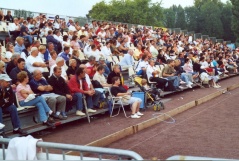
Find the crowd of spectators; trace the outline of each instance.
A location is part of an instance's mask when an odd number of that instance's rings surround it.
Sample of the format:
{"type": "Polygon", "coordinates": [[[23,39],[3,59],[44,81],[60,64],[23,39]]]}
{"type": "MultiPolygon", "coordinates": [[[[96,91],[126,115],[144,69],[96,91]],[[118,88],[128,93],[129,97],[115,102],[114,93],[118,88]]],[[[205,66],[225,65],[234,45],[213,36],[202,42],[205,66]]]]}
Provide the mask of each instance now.
{"type": "MultiPolygon", "coordinates": [[[[1,21],[9,21],[9,29],[14,41],[6,43],[6,53],[1,52],[0,73],[5,75],[0,81],[1,93],[5,97],[4,92],[7,90],[16,91],[16,95],[19,101],[22,106],[26,105],[37,106],[40,117],[40,121],[45,125],[53,127],[54,119],[67,119],[66,111],[70,109],[73,105],[76,105],[76,115],[85,116],[82,99],[85,95],[88,111],[94,113],[99,107],[99,101],[103,96],[101,90],[96,90],[97,88],[110,87],[111,93],[115,96],[130,96],[130,93],[122,78],[121,71],[133,67],[136,75],[140,75],[150,81],[155,82],[157,87],[163,90],[181,90],[183,84],[192,89],[192,83],[208,79],[214,88],[220,88],[218,81],[219,77],[229,72],[237,73],[239,49],[232,50],[223,43],[215,43],[206,39],[195,39],[190,35],[171,33],[160,28],[154,29],[150,27],[143,27],[133,26],[130,28],[124,24],[116,24],[104,21],[102,22],[93,21],[89,24],[80,24],[70,19],[68,23],[56,16],[54,22],[47,18],[42,14],[36,17],[30,17],[25,20],[22,18],[12,18],[10,10],[7,15],[1,21]],[[163,65],[164,69],[160,72],[156,66],[163,65]],[[46,38],[46,46],[41,45],[44,38],[46,38]],[[11,85],[7,86],[2,84],[11,81],[11,85]],[[118,62],[112,60],[112,56],[116,56],[118,62]],[[33,40],[35,36],[37,40],[33,40]]],[[[143,114],[138,109],[142,100],[132,97],[127,99],[129,104],[133,105],[131,118],[140,118],[143,114]]],[[[7,104],[10,101],[6,98],[1,102],[1,106],[4,110],[3,104],[7,104]]],[[[11,106],[11,109],[17,108],[11,106]]]]}

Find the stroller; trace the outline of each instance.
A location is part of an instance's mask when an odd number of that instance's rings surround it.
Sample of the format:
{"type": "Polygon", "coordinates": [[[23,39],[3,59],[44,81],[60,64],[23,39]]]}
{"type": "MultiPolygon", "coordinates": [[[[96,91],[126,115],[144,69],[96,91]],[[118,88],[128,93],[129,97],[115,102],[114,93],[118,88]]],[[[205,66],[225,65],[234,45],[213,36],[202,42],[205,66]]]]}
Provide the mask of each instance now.
{"type": "Polygon", "coordinates": [[[134,79],[135,83],[140,89],[141,91],[145,93],[145,98],[146,96],[145,103],[146,104],[148,105],[146,106],[152,106],[155,111],[159,111],[165,109],[165,107],[163,103],[163,102],[160,101],[160,97],[159,99],[156,99],[157,95],[159,95],[161,90],[159,89],[154,89],[156,88],[147,90],[143,86],[141,82],[142,82],[143,78],[139,77],[135,77],[134,79]]]}

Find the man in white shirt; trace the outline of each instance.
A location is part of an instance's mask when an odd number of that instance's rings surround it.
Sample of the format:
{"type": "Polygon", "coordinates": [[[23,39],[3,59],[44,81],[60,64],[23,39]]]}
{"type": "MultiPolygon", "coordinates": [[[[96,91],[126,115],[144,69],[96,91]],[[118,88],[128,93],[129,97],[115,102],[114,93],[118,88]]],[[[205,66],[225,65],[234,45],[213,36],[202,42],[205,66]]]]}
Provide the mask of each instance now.
{"type": "Polygon", "coordinates": [[[42,72],[44,72],[44,68],[48,67],[47,66],[41,58],[41,57],[38,56],[38,52],[39,53],[37,48],[36,47],[32,47],[31,50],[31,54],[32,55],[28,56],[26,63],[26,66],[29,72],[32,73],[36,70],[38,69],[39,70],[42,72]]]}
{"type": "Polygon", "coordinates": [[[56,62],[56,64],[51,67],[50,70],[50,77],[54,72],[54,67],[56,67],[56,66],[61,68],[62,74],[61,72],[61,77],[64,78],[64,79],[67,83],[68,79],[65,68],[64,67],[64,59],[61,57],[57,57],[56,62]]]}
{"type": "Polygon", "coordinates": [[[70,27],[69,25],[68,29],[74,32],[75,31],[77,31],[77,28],[76,30],[75,25],[73,21],[70,21],[70,27]]]}
{"type": "Polygon", "coordinates": [[[150,47],[150,51],[153,57],[153,58],[157,57],[158,53],[158,51],[155,47],[155,42],[156,41],[152,40],[149,42],[151,43],[150,47]]]}
{"type": "Polygon", "coordinates": [[[18,20],[18,18],[14,18],[14,22],[13,20],[14,23],[9,24],[9,31],[12,36],[13,34],[13,38],[15,41],[16,37],[18,37],[20,33],[20,26],[18,20]]]}
{"type": "Polygon", "coordinates": [[[138,64],[136,68],[136,72],[138,72],[135,74],[139,75],[143,75],[143,78],[146,78],[146,68],[147,68],[149,63],[148,62],[148,57],[145,53],[145,55],[143,55],[141,60],[138,64]]]}
{"type": "Polygon", "coordinates": [[[112,56],[112,53],[110,48],[111,44],[110,42],[106,42],[106,45],[101,48],[101,51],[105,59],[107,59],[108,56],[112,56]]]}
{"type": "Polygon", "coordinates": [[[61,35],[59,30],[56,30],[53,35],[54,38],[61,43],[62,43],[63,39],[61,35]]]}
{"type": "Polygon", "coordinates": [[[102,53],[98,50],[96,45],[92,45],[91,48],[91,53],[90,51],[89,56],[94,56],[96,59],[96,61],[99,61],[99,58],[104,56],[102,55],[104,54],[100,54],[102,53]]]}
{"type": "Polygon", "coordinates": [[[98,37],[104,39],[105,39],[106,33],[104,30],[104,28],[101,28],[100,32],[98,33],[98,37]]]}
{"type": "Polygon", "coordinates": [[[92,45],[95,43],[91,40],[90,39],[88,43],[84,48],[84,55],[87,57],[89,57],[91,52],[91,45],[92,45]]]}

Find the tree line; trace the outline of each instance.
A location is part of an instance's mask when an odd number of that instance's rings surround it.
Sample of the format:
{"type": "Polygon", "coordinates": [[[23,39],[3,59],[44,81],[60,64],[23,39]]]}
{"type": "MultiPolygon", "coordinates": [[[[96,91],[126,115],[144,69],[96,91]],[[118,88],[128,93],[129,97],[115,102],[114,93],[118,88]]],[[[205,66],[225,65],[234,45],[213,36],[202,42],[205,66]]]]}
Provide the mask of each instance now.
{"type": "Polygon", "coordinates": [[[163,27],[172,28],[180,28],[183,30],[193,31],[196,33],[200,33],[214,37],[221,38],[225,40],[230,40],[235,43],[237,37],[237,42],[239,42],[239,0],[233,0],[223,3],[219,0],[194,0],[194,5],[189,7],[185,7],[173,5],[169,8],[163,8],[159,2],[154,3],[150,0],[111,0],[108,4],[104,0],[100,2],[95,4],[89,12],[88,16],[93,19],[109,21],[121,22],[133,24],[139,24],[143,25],[163,27]]]}

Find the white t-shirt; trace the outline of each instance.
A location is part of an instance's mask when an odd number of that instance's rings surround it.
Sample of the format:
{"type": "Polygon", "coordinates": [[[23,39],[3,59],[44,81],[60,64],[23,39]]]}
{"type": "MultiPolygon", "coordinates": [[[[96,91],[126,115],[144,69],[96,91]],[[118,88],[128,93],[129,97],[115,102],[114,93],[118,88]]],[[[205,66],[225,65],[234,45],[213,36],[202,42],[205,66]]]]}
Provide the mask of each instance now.
{"type": "Polygon", "coordinates": [[[53,36],[57,41],[62,42],[63,40],[61,36],[58,36],[54,34],[53,36]]]}
{"type": "Polygon", "coordinates": [[[110,48],[106,47],[108,46],[103,46],[101,50],[102,53],[105,59],[107,59],[107,57],[112,55],[110,48]]]}
{"type": "Polygon", "coordinates": [[[11,59],[11,58],[13,54],[12,52],[8,51],[6,51],[5,56],[5,58],[11,59]]]}
{"type": "Polygon", "coordinates": [[[148,61],[140,61],[136,69],[137,72],[141,70],[143,68],[147,68],[149,64],[148,61]]]}
{"type": "Polygon", "coordinates": [[[98,34],[98,38],[99,37],[104,39],[106,35],[106,32],[101,32],[101,30],[98,34]]]}
{"type": "Polygon", "coordinates": [[[76,30],[75,26],[70,25],[69,28],[68,26],[69,31],[76,31],[76,30]]]}
{"type": "Polygon", "coordinates": [[[102,57],[100,56],[104,54],[101,54],[99,50],[98,49],[94,51],[91,51],[89,54],[89,56],[93,56],[97,59],[94,60],[99,61],[99,58],[102,57]]]}
{"type": "Polygon", "coordinates": [[[201,69],[204,69],[209,67],[209,66],[208,62],[204,61],[205,62],[200,62],[201,66],[201,69]]]}
{"type": "Polygon", "coordinates": [[[44,70],[44,68],[42,67],[35,67],[32,65],[36,62],[39,62],[44,63],[44,61],[40,58],[42,57],[36,56],[38,57],[33,57],[31,54],[29,57],[28,55],[26,62],[26,66],[29,72],[31,73],[35,72],[33,71],[37,69],[40,70],[42,73],[44,70]]]}
{"type": "Polygon", "coordinates": [[[18,27],[15,23],[11,23],[9,26],[9,31],[14,31],[19,29],[19,25],[18,27]]]}
{"type": "Polygon", "coordinates": [[[153,77],[152,73],[155,71],[157,71],[157,68],[153,66],[153,67],[149,65],[148,66],[146,70],[147,76],[149,78],[153,77]]]}
{"type": "Polygon", "coordinates": [[[158,53],[158,51],[152,44],[150,47],[150,53],[154,56],[152,57],[157,57],[158,53]]]}
{"type": "Polygon", "coordinates": [[[90,46],[91,45],[86,45],[84,49],[84,54],[88,57],[89,57],[92,50],[90,46]]]}

